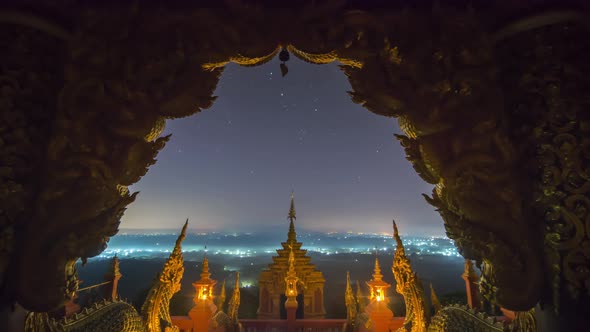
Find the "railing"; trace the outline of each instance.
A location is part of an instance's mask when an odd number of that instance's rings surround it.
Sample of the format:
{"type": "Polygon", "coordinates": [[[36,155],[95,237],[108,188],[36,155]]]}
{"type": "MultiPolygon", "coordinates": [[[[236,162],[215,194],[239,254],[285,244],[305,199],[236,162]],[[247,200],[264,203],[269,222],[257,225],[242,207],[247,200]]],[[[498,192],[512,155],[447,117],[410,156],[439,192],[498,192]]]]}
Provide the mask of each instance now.
{"type": "Polygon", "coordinates": [[[343,332],[346,321],[345,319],[298,319],[292,322],[290,327],[288,320],[269,320],[247,319],[242,319],[240,322],[242,326],[242,332],[285,332],[289,331],[300,332],[343,332]]]}
{"type": "Polygon", "coordinates": [[[171,320],[174,325],[178,327],[179,331],[180,332],[192,332],[193,324],[193,323],[190,317],[186,316],[171,316],[171,320]]]}
{"type": "Polygon", "coordinates": [[[108,280],[110,281],[107,281],[97,284],[81,288],[80,288],[76,291],[79,293],[93,289],[98,287],[112,283],[112,280],[108,280]]]}
{"type": "Polygon", "coordinates": [[[389,326],[389,330],[391,331],[395,331],[403,326],[404,320],[405,322],[405,317],[393,317],[389,326]]]}

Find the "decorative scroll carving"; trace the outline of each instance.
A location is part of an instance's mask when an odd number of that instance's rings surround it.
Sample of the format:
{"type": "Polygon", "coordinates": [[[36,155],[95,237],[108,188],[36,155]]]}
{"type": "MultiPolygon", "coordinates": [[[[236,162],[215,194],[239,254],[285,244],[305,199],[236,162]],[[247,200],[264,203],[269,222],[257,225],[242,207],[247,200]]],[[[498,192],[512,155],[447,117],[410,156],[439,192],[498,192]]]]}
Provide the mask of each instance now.
{"type": "Polygon", "coordinates": [[[448,236],[453,239],[462,255],[483,266],[482,292],[494,302],[516,310],[529,310],[538,300],[541,287],[541,263],[537,253],[541,245],[529,210],[524,209],[525,192],[530,188],[523,169],[518,167],[520,160],[508,134],[509,129],[503,121],[504,105],[491,42],[476,17],[467,11],[441,9],[430,13],[413,12],[396,15],[389,20],[392,24],[377,56],[364,61],[362,69],[345,69],[354,90],[353,99],[375,113],[387,116],[396,116],[405,135],[397,135],[415,169],[424,180],[435,185],[432,198],[426,197],[428,202],[437,208],[444,221],[448,236]],[[416,26],[417,21],[437,22],[431,26],[416,26]],[[395,35],[393,31],[406,31],[395,35]],[[430,30],[435,25],[438,32],[430,30]]]}
{"type": "Polygon", "coordinates": [[[510,95],[509,103],[514,110],[514,134],[522,143],[522,149],[535,157],[529,163],[530,172],[535,175],[533,185],[536,189],[530,200],[534,202],[538,218],[543,221],[545,268],[551,289],[542,300],[546,303],[552,303],[554,311],[559,312],[561,302],[573,300],[578,303],[588,301],[590,289],[590,238],[590,117],[587,110],[590,106],[590,99],[586,93],[590,82],[587,73],[590,68],[583,54],[590,51],[590,45],[587,41],[587,29],[573,23],[564,23],[522,33],[505,40],[501,46],[501,55],[510,69],[504,72],[507,88],[521,93],[510,95]],[[518,56],[508,56],[508,49],[512,55],[517,50],[518,56]]]}
{"type": "MultiPolygon", "coordinates": [[[[439,312],[433,317],[428,329],[429,332],[453,332],[476,331],[484,332],[503,331],[511,331],[506,329],[505,330],[501,322],[497,322],[494,317],[489,317],[483,313],[477,311],[464,306],[456,305],[449,305],[441,308],[439,312]]],[[[531,332],[535,330],[527,330],[531,332]]]]}
{"type": "MultiPolygon", "coordinates": [[[[35,174],[43,173],[45,164],[45,152],[55,118],[56,110],[56,98],[63,81],[62,71],[64,42],[48,33],[13,22],[17,24],[5,24],[2,19],[0,34],[0,96],[0,285],[5,293],[5,298],[12,300],[16,297],[15,288],[20,279],[16,265],[22,263],[29,258],[22,255],[22,250],[27,247],[32,239],[23,236],[22,232],[30,220],[41,179],[35,174]],[[12,264],[11,272],[7,273],[8,264],[12,264]],[[37,54],[46,54],[42,58],[37,54]],[[19,255],[16,261],[13,255],[19,255]]],[[[52,289],[53,294],[47,294],[50,298],[62,300],[63,291],[52,289]]],[[[27,269],[27,273],[38,275],[39,267],[27,269]]],[[[64,287],[66,278],[62,270],[61,282],[64,287]]],[[[44,291],[40,290],[36,297],[43,298],[44,291]]],[[[56,266],[46,267],[53,270],[56,266]]],[[[31,261],[34,264],[43,263],[31,261]]]]}
{"type": "Polygon", "coordinates": [[[352,86],[351,99],[377,114],[397,118],[405,135],[397,135],[418,175],[436,187],[428,201],[442,214],[447,232],[466,258],[473,259],[482,270],[481,293],[504,308],[525,312],[540,300],[544,271],[550,271],[555,304],[565,292],[574,299],[588,292],[589,240],[587,185],[587,98],[580,87],[588,86],[587,66],[582,55],[588,53],[585,34],[574,35],[567,49],[572,58],[554,57],[561,48],[543,49],[524,47],[527,34],[518,29],[490,37],[481,12],[446,8],[375,11],[353,10],[337,3],[297,3],[294,10],[273,10],[272,15],[258,6],[235,2],[208,9],[166,10],[142,4],[112,4],[116,11],[84,4],[71,9],[73,31],[57,34],[69,38],[67,45],[26,28],[5,32],[19,39],[3,47],[1,75],[0,167],[0,272],[17,249],[21,257],[15,275],[7,284],[13,298],[28,308],[45,311],[63,302],[63,291],[74,261],[99,254],[116,230],[125,207],[137,197],[127,189],[143,176],[169,138],[160,136],[166,120],[190,115],[210,106],[223,63],[234,61],[248,66],[267,62],[281,45],[289,45],[293,54],[315,64],[339,59],[352,86]],[[523,54],[499,74],[497,51],[503,48],[523,54]],[[34,57],[29,45],[46,49],[44,57],[34,57]],[[523,68],[512,87],[508,72],[523,68]],[[527,179],[538,167],[537,185],[527,179]],[[538,255],[545,249],[545,270],[538,255]],[[522,93],[522,105],[513,101],[522,93]],[[537,195],[530,194],[534,185],[539,189],[537,195]],[[31,270],[46,270],[42,277],[31,270]],[[536,215],[530,207],[536,198],[536,215]],[[34,76],[22,75],[31,68],[34,76]],[[502,38],[502,47],[492,44],[502,38]]]}

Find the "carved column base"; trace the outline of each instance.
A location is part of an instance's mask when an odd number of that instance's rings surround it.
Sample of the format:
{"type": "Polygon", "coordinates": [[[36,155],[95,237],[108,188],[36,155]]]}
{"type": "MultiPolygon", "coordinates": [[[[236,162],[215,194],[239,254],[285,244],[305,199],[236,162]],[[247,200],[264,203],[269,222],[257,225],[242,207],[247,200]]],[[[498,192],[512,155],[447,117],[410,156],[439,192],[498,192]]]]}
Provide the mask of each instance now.
{"type": "Polygon", "coordinates": [[[188,314],[191,319],[193,323],[193,332],[208,332],[211,318],[217,309],[215,305],[211,301],[204,302],[200,301],[200,302],[192,308],[188,314]]]}
{"type": "Polygon", "coordinates": [[[367,308],[367,313],[368,313],[372,323],[372,332],[388,332],[393,317],[393,313],[387,306],[387,304],[381,301],[382,302],[374,302],[370,304],[367,308]]]}
{"type": "Polygon", "coordinates": [[[286,299],[285,306],[287,313],[287,330],[288,332],[292,332],[296,329],[295,328],[294,324],[296,319],[296,312],[298,307],[298,303],[296,299],[297,298],[290,297],[286,299]]]}

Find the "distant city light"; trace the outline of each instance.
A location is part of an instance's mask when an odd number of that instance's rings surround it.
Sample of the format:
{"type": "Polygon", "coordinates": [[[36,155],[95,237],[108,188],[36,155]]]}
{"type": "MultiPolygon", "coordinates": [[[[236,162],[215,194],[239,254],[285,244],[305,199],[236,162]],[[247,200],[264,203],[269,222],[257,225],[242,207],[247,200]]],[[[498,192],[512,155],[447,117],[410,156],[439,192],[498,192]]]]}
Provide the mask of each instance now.
{"type": "MultiPolygon", "coordinates": [[[[204,253],[242,258],[270,256],[277,255],[276,250],[281,248],[279,243],[283,240],[278,234],[276,238],[268,237],[260,237],[256,234],[250,233],[200,233],[188,235],[183,244],[183,252],[187,255],[185,259],[202,259],[204,253]],[[202,245],[207,242],[207,249],[202,245]]],[[[393,255],[395,244],[391,235],[384,233],[378,234],[358,233],[332,233],[328,234],[308,233],[301,232],[298,236],[298,240],[303,243],[302,249],[306,250],[311,254],[324,255],[375,254],[375,251],[393,255]]],[[[103,259],[117,255],[124,257],[141,258],[167,257],[173,247],[176,235],[171,233],[129,234],[123,233],[112,238],[107,249],[100,255],[94,258],[103,259]]],[[[407,255],[436,255],[448,257],[461,257],[452,240],[444,237],[424,236],[402,236],[407,255]]]]}

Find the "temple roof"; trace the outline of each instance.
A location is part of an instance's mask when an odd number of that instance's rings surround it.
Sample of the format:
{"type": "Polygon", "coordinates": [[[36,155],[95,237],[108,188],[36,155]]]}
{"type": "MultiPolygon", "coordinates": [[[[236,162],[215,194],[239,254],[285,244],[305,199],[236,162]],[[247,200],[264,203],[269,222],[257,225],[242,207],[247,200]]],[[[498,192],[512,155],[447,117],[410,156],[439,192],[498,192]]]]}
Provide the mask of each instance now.
{"type": "Polygon", "coordinates": [[[324,282],[325,280],[322,273],[316,269],[314,265],[310,263],[311,257],[307,256],[307,250],[301,249],[302,243],[297,241],[294,220],[296,220],[296,213],[294,203],[294,196],[292,192],[290,208],[288,213],[289,227],[287,241],[281,243],[282,248],[276,250],[278,256],[272,256],[273,261],[261,274],[259,282],[269,282],[274,278],[279,277],[279,274],[286,273],[289,266],[289,255],[292,249],[295,259],[295,268],[300,278],[309,282],[324,282]]]}

